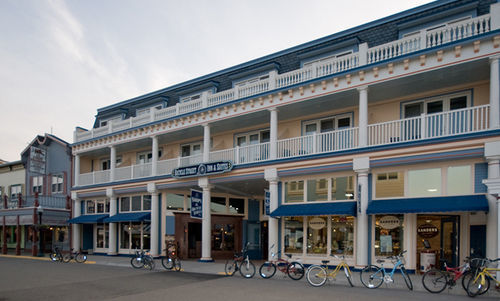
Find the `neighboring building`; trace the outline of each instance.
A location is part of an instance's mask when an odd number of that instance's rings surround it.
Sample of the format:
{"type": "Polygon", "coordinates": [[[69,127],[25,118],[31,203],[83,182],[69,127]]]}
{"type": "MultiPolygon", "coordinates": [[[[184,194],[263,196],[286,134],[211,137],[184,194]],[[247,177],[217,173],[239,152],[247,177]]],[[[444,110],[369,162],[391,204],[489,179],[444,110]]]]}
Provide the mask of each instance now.
{"type": "Polygon", "coordinates": [[[180,244],[182,256],[209,261],[215,258],[229,258],[248,241],[253,258],[267,257],[271,249],[291,254],[307,263],[318,263],[327,257],[332,265],[337,261],[328,254],[344,254],[349,264],[360,267],[383,257],[406,250],[407,268],[418,269],[429,259],[428,251],[456,265],[471,254],[498,257],[498,207],[492,186],[499,180],[500,130],[499,58],[500,54],[500,4],[495,1],[448,1],[434,2],[170,87],[99,109],[92,130],[76,129],[72,146],[75,174],[73,190],[74,210],[74,246],[102,254],[131,254],[136,249],[149,249],[155,255],[161,254],[167,238],[175,238],[180,244]]]}
{"type": "MultiPolygon", "coordinates": [[[[68,143],[49,133],[42,136],[38,136],[21,152],[21,161],[16,163],[20,168],[15,181],[22,184],[14,184],[8,194],[3,199],[0,206],[0,212],[8,237],[9,232],[15,234],[18,227],[19,236],[12,236],[3,252],[7,252],[6,248],[16,248],[16,253],[20,254],[22,248],[26,251],[30,250],[34,255],[38,254],[38,249],[41,245],[42,252],[50,252],[56,246],[63,250],[69,250],[70,244],[70,232],[68,228],[67,220],[71,218],[71,202],[69,196],[71,186],[72,162],[71,149],[68,143]],[[41,243],[37,238],[41,236],[41,243]]],[[[12,175],[6,175],[11,182],[15,179],[12,175]]]]}

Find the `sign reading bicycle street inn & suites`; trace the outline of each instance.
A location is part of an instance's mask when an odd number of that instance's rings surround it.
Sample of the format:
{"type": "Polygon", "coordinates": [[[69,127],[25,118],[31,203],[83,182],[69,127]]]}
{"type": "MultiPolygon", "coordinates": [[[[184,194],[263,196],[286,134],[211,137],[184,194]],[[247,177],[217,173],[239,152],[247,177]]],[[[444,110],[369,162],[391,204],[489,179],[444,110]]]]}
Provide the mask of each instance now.
{"type": "Polygon", "coordinates": [[[232,161],[217,161],[219,162],[203,163],[198,165],[194,165],[183,167],[177,168],[172,171],[172,176],[175,178],[183,178],[201,176],[205,176],[227,172],[232,170],[233,166],[232,161]]]}

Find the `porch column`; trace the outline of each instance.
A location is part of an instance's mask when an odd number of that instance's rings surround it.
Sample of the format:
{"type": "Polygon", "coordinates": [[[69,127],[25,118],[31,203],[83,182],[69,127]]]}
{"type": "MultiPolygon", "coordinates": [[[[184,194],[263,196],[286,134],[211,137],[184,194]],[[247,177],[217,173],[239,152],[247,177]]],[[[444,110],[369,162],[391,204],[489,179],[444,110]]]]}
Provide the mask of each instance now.
{"type": "Polygon", "coordinates": [[[80,156],[79,154],[75,154],[74,159],[74,186],[79,186],[79,182],[80,168],[80,156]]]}
{"type": "Polygon", "coordinates": [[[202,258],[198,261],[205,262],[212,262],[213,260],[211,257],[211,213],[210,209],[211,197],[211,186],[207,177],[203,177],[198,179],[198,185],[203,189],[202,206],[202,258]]]}
{"type": "MultiPolygon", "coordinates": [[[[494,259],[494,258],[498,258],[498,243],[500,239],[499,237],[498,223],[500,219],[500,214],[497,202],[497,196],[493,190],[491,185],[489,185],[487,197],[489,209],[487,216],[486,235],[486,257],[494,259]]],[[[485,156],[488,162],[488,181],[496,180],[500,179],[500,141],[493,142],[485,143],[485,156]]]]}
{"type": "Polygon", "coordinates": [[[203,162],[207,162],[209,161],[210,147],[210,125],[208,124],[203,124],[204,131],[203,150],[203,162]]]}
{"type": "Polygon", "coordinates": [[[113,146],[110,146],[110,180],[111,182],[115,181],[116,159],[116,148],[113,144],[113,146]]]}
{"type": "Polygon", "coordinates": [[[362,147],[367,146],[368,142],[368,128],[367,130],[368,122],[368,111],[367,107],[368,97],[367,92],[368,94],[368,86],[363,86],[358,88],[359,94],[359,146],[362,147]]]}
{"type": "MultiPolygon", "coordinates": [[[[72,237],[73,242],[72,242],[74,251],[78,251],[81,250],[81,226],[78,224],[72,224],[72,237]]],[[[74,203],[73,206],[73,218],[79,217],[81,214],[81,202],[76,193],[72,193],[72,198],[74,203]]]]}
{"type": "Polygon", "coordinates": [[[151,195],[151,214],[150,237],[150,252],[153,257],[159,257],[159,230],[160,226],[159,215],[159,197],[157,188],[154,183],[149,183],[147,187],[148,191],[151,195]]]}
{"type": "Polygon", "coordinates": [[[271,108],[270,110],[269,108],[270,114],[270,159],[276,159],[277,157],[277,149],[278,129],[278,110],[275,108],[271,108]]]}
{"type": "MultiPolygon", "coordinates": [[[[278,182],[279,180],[276,168],[265,169],[265,179],[269,182],[270,202],[270,212],[272,212],[278,208],[278,182]]],[[[268,259],[271,259],[272,247],[274,244],[274,250],[279,251],[279,239],[278,234],[279,232],[278,219],[269,216],[268,227],[268,259]]]]}
{"type": "Polygon", "coordinates": [[[368,204],[368,185],[369,163],[369,157],[365,157],[361,158],[354,158],[353,163],[354,170],[357,174],[357,182],[358,188],[356,192],[357,198],[357,210],[356,227],[357,231],[356,240],[356,267],[365,267],[368,263],[368,257],[370,256],[372,247],[368,245],[368,238],[371,233],[368,233],[369,226],[368,225],[368,216],[366,212],[368,204]]]}
{"type": "Polygon", "coordinates": [[[490,128],[494,129],[500,127],[500,78],[499,71],[500,73],[499,64],[500,55],[496,55],[490,58],[490,128]]]}
{"type": "Polygon", "coordinates": [[[158,161],[159,146],[158,145],[158,136],[153,136],[152,139],[152,176],[154,176],[158,175],[157,169],[158,161]]]}
{"type": "MultiPolygon", "coordinates": [[[[116,255],[118,254],[117,249],[117,239],[118,235],[117,228],[117,223],[109,223],[109,242],[108,255],[116,255]]],[[[114,192],[115,191],[111,188],[107,188],[106,192],[106,196],[110,199],[110,211],[109,213],[110,217],[116,215],[118,211],[117,209],[118,207],[118,199],[114,192]]]]}

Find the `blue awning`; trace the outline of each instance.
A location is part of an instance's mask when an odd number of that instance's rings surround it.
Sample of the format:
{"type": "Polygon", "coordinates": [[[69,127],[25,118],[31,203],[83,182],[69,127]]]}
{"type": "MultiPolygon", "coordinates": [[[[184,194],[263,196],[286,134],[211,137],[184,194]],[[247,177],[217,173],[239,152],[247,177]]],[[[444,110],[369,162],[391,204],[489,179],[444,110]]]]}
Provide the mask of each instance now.
{"type": "Polygon", "coordinates": [[[272,217],[291,216],[306,216],[329,215],[349,215],[356,216],[356,202],[330,202],[328,203],[315,203],[291,205],[281,205],[269,215],[272,217]]]}
{"type": "Polygon", "coordinates": [[[89,224],[102,223],[104,219],[108,217],[110,215],[108,214],[89,214],[87,215],[82,215],[78,217],[71,219],[67,221],[68,223],[77,224],[89,224]]]}
{"type": "Polygon", "coordinates": [[[114,215],[103,220],[107,223],[116,222],[133,222],[146,221],[150,221],[151,216],[150,212],[133,212],[131,213],[122,213],[114,215]]]}
{"type": "Polygon", "coordinates": [[[368,205],[367,214],[392,213],[424,213],[447,212],[480,211],[488,212],[488,202],[485,195],[467,195],[465,196],[430,197],[420,198],[394,199],[378,200],[371,201],[368,205]]]}

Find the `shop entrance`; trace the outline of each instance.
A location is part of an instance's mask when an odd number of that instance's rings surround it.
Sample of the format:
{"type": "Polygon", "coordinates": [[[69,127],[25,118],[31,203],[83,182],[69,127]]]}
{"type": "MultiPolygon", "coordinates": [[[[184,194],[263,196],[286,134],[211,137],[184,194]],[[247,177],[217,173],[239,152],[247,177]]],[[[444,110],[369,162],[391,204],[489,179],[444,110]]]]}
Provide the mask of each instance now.
{"type": "Polygon", "coordinates": [[[188,224],[188,254],[189,258],[199,258],[201,257],[201,253],[202,231],[202,224],[200,223],[195,223],[191,222],[189,223],[188,224]]]}
{"type": "Polygon", "coordinates": [[[431,267],[440,265],[440,259],[445,260],[449,266],[457,266],[459,262],[459,232],[460,220],[459,216],[447,215],[417,215],[417,261],[422,273],[431,267]]]}

